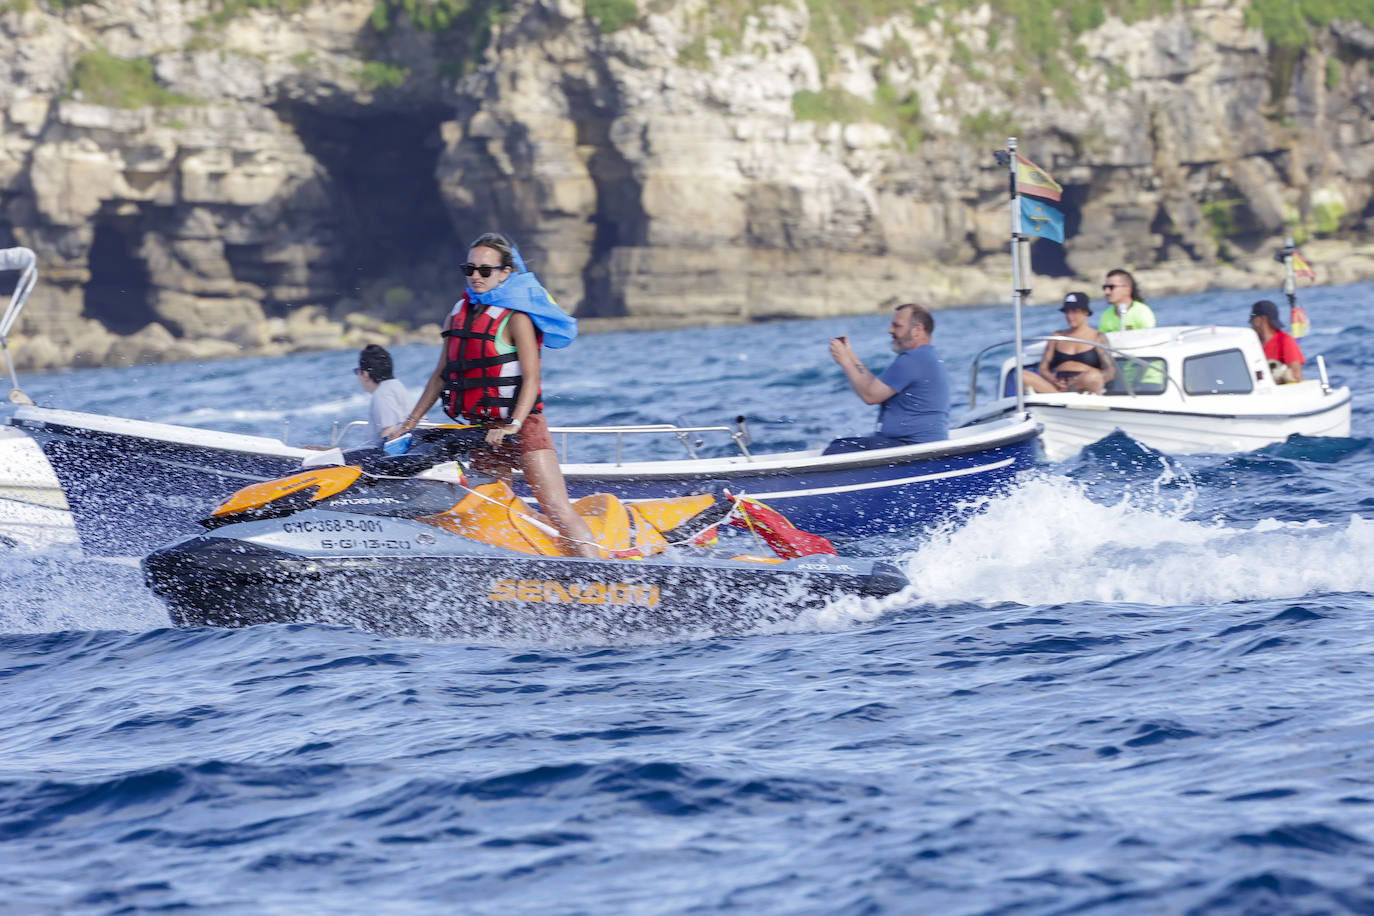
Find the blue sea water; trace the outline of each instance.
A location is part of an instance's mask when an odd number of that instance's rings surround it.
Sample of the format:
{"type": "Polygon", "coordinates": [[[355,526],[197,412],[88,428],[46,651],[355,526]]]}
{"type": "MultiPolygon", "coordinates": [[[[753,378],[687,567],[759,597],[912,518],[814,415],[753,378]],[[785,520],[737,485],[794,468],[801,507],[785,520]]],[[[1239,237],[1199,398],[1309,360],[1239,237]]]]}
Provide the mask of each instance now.
{"type": "MultiPolygon", "coordinates": [[[[1374,707],[1374,430],[1372,284],[1304,291],[1314,328],[1302,344],[1355,392],[1352,439],[1295,440],[1245,455],[1166,457],[1116,434],[1063,465],[1044,465],[962,524],[877,537],[848,548],[889,557],[909,572],[912,588],[885,601],[848,599],[766,634],[609,645],[471,644],[394,639],[322,626],[174,629],[134,568],[61,550],[0,552],[0,913],[688,913],[723,910],[774,913],[1299,913],[1374,912],[1374,707]]],[[[546,355],[546,397],[554,424],[653,422],[724,423],[745,414],[759,447],[797,447],[868,430],[872,420],[826,355],[826,338],[848,332],[872,367],[889,359],[884,315],[701,330],[594,334],[546,355]]],[[[29,376],[24,387],[42,404],[218,428],[316,441],[365,410],[351,352],[29,376]]],[[[973,353],[1011,334],[1007,307],[940,311],[935,336],[959,394],[973,353]]],[[[1154,301],[1162,323],[1243,323],[1255,292],[1220,292],[1154,301]]],[[[417,389],[435,359],[431,346],[398,349],[399,376],[417,389]]],[[[1057,311],[1029,311],[1028,333],[1057,329],[1057,311]]],[[[608,441],[573,458],[607,457],[608,441]]]]}

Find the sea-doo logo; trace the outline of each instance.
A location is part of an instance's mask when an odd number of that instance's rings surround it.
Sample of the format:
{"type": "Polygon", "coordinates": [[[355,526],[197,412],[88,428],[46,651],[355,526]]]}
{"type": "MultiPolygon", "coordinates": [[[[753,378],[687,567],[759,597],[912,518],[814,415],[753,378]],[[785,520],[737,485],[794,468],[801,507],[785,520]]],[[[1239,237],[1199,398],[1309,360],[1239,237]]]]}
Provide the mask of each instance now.
{"type": "Polygon", "coordinates": [[[331,502],[332,505],[367,505],[390,504],[397,504],[402,502],[401,500],[393,497],[357,497],[355,498],[344,498],[336,499],[331,502]]]}
{"type": "Polygon", "coordinates": [[[535,603],[572,603],[594,605],[630,605],[654,608],[660,601],[659,586],[614,582],[587,582],[579,583],[529,579],[495,579],[490,582],[489,600],[504,602],[517,601],[535,603]]]}
{"type": "Polygon", "coordinates": [[[856,568],[848,564],[836,563],[825,564],[817,563],[802,563],[796,564],[795,568],[803,570],[816,571],[854,571],[856,568]]]}

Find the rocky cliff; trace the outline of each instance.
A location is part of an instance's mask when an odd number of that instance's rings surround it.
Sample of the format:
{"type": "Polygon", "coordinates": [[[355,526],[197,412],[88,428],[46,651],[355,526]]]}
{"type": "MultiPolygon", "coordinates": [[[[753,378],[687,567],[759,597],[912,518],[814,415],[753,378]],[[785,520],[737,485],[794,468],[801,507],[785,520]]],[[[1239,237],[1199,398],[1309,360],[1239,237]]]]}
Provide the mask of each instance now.
{"type": "Polygon", "coordinates": [[[470,237],[492,227],[510,233],[562,303],[581,317],[696,322],[875,311],[912,298],[938,305],[1005,300],[1008,286],[1006,179],[990,154],[1010,134],[1066,187],[1067,244],[1035,243],[1036,291],[1042,301],[1119,265],[1137,269],[1155,291],[1276,284],[1270,253],[1284,234],[1329,241],[1324,282],[1374,276],[1374,250],[1359,247],[1374,226],[1374,6],[1356,1],[1350,19],[1298,23],[1286,32],[1245,6],[1210,0],[1132,23],[1089,1],[1059,13],[1035,3],[931,6],[844,19],[821,2],[707,4],[704,0],[518,0],[512,5],[434,0],[102,0],[59,3],[8,0],[1,5],[0,245],[25,244],[39,252],[42,279],[12,345],[20,364],[37,367],[205,357],[393,340],[440,317],[462,284],[456,269],[470,237]]]}

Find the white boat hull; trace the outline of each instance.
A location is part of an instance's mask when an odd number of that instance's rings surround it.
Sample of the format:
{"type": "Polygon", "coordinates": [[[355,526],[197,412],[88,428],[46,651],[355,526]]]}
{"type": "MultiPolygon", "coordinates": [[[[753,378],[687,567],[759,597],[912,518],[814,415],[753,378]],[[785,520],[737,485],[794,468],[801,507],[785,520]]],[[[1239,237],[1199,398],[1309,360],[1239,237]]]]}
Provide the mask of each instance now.
{"type": "Polygon", "coordinates": [[[1027,397],[1026,410],[1044,426],[1041,441],[1046,459],[1053,462],[1069,460],[1083,448],[1119,430],[1149,448],[1168,454],[1231,453],[1250,451],[1283,441],[1293,435],[1320,437],[1349,437],[1351,426],[1350,392],[1345,388],[1334,391],[1321,407],[1313,411],[1290,414],[1232,414],[1219,410],[1186,413],[1179,410],[1162,410],[1102,403],[1110,399],[1079,394],[1027,397]]]}
{"type": "Polygon", "coordinates": [[[37,443],[18,429],[0,428],[0,550],[11,548],[42,550],[79,547],[78,536],[62,490],[57,479],[37,443]]]}

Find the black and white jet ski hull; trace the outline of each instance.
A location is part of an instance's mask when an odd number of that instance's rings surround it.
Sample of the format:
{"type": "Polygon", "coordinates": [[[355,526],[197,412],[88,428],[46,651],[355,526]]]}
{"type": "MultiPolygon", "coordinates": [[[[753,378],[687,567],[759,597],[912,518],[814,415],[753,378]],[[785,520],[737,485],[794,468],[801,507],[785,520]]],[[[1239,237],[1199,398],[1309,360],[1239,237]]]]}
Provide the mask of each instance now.
{"type": "Polygon", "coordinates": [[[616,638],[658,634],[742,634],[794,618],[846,595],[885,596],[907,586],[906,577],[893,565],[876,560],[815,556],[768,564],[700,556],[659,555],[640,560],[601,560],[532,556],[474,542],[410,519],[366,518],[319,510],[280,519],[241,522],[178,541],[149,555],[143,562],[146,582],[168,606],[175,625],[237,627],[268,623],[312,623],[351,626],[385,635],[482,640],[616,638]]]}

